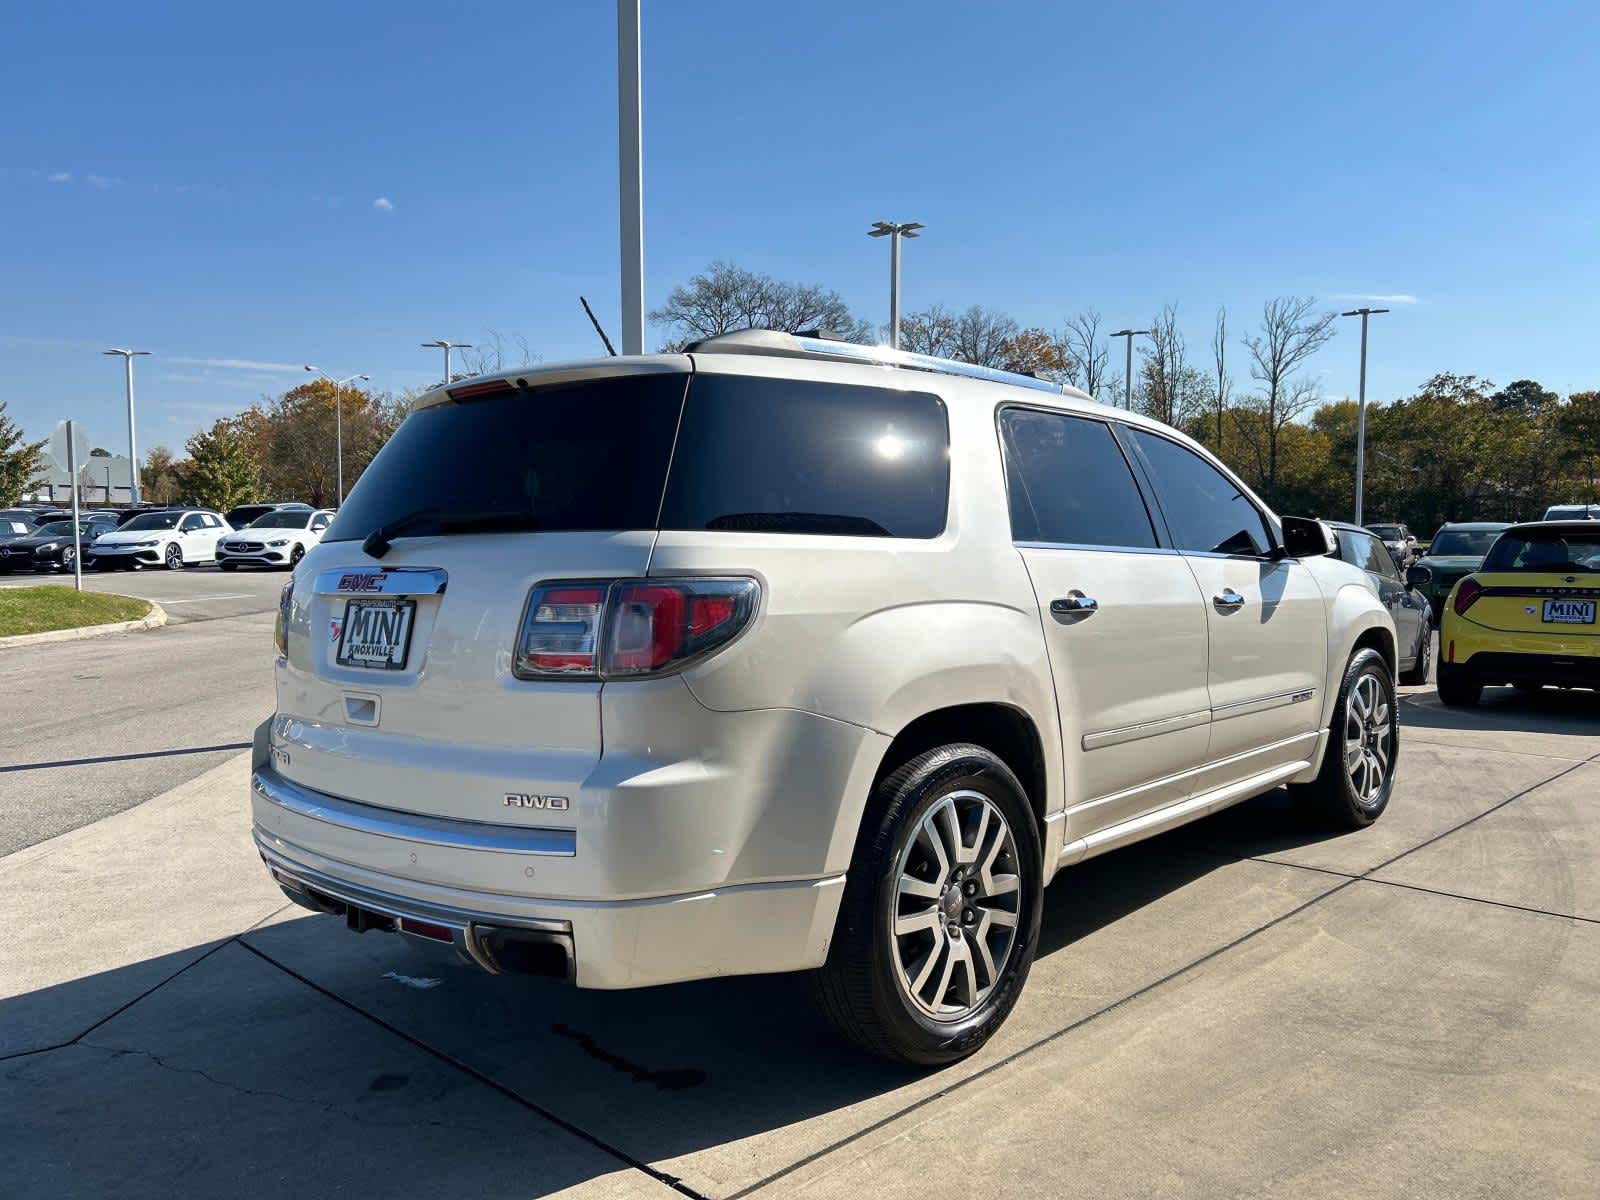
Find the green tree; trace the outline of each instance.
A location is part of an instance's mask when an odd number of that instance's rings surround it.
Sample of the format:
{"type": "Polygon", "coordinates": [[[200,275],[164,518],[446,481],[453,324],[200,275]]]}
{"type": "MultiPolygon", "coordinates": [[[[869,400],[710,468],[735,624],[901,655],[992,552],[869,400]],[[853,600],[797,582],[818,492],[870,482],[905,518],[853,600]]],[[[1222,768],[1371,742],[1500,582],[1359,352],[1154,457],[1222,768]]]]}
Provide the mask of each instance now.
{"type": "Polygon", "coordinates": [[[210,430],[197,433],[187,440],[188,459],[178,466],[181,490],[189,502],[222,511],[255,498],[258,480],[256,465],[236,419],[225,418],[215,422],[210,430]]]}
{"type": "Polygon", "coordinates": [[[140,471],[141,498],[152,503],[174,503],[178,501],[178,479],[175,460],[170,450],[158,445],[150,449],[145,455],[145,461],[140,471]]]}
{"type": "Polygon", "coordinates": [[[35,484],[43,473],[43,441],[27,443],[20,427],[8,417],[5,402],[0,402],[0,507],[14,504],[35,484]]]}

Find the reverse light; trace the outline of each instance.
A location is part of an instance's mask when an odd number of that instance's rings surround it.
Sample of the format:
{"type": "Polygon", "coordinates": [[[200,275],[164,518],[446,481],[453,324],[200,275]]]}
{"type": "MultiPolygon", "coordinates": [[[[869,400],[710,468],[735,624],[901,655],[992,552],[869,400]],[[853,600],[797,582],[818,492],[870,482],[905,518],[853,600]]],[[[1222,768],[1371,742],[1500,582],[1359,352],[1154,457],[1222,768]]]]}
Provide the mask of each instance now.
{"type": "Polygon", "coordinates": [[[1456,615],[1464,615],[1483,591],[1482,587],[1473,577],[1469,576],[1462,579],[1457,586],[1453,600],[1453,607],[1456,615]]]}
{"type": "Polygon", "coordinates": [[[540,585],[530,594],[512,663],[514,674],[525,679],[613,679],[647,676],[679,670],[727,645],[747,626],[757,607],[760,586],[748,578],[682,578],[568,582],[540,585]]]}
{"type": "Polygon", "coordinates": [[[288,653],[287,642],[287,632],[292,605],[293,585],[292,576],[281,588],[274,628],[274,639],[278,655],[286,658],[288,653]]]}

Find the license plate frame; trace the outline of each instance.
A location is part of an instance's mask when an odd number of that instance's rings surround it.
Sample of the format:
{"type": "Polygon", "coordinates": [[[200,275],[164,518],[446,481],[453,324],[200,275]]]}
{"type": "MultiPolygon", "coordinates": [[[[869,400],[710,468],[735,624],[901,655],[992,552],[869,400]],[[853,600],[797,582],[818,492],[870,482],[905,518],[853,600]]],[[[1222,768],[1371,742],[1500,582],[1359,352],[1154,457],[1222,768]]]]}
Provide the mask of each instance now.
{"type": "Polygon", "coordinates": [[[1541,622],[1545,624],[1568,625],[1592,625],[1596,623],[1596,601],[1590,600],[1556,599],[1544,599],[1541,611],[1541,622]]]}
{"type": "Polygon", "coordinates": [[[335,654],[336,665],[365,670],[405,670],[415,625],[416,601],[411,599],[398,597],[354,598],[347,601],[335,654]],[[353,657],[351,637],[353,631],[359,636],[370,632],[367,615],[388,611],[398,614],[398,627],[393,638],[386,637],[380,644],[387,648],[382,658],[368,654],[353,657]]]}

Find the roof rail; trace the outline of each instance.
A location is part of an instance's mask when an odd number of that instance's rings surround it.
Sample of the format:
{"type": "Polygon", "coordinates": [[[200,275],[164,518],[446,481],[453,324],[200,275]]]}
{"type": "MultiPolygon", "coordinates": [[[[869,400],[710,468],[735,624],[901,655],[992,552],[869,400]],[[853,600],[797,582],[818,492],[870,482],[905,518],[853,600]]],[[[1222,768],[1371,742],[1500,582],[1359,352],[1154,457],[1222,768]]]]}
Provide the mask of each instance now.
{"type": "Polygon", "coordinates": [[[1084,399],[1091,399],[1077,388],[1024,374],[880,346],[871,346],[812,335],[812,330],[797,335],[773,330],[748,329],[712,336],[685,346],[686,353],[734,353],[788,357],[820,357],[966,377],[1084,399]]]}

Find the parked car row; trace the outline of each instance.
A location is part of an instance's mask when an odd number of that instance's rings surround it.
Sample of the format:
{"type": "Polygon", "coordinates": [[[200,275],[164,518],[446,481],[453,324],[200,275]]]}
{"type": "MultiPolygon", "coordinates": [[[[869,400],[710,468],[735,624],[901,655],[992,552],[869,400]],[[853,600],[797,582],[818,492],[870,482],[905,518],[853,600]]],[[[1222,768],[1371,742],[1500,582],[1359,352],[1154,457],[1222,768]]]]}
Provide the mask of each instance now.
{"type": "MultiPolygon", "coordinates": [[[[297,502],[239,506],[225,515],[198,506],[81,512],[76,543],[81,549],[85,569],[136,569],[159,566],[172,570],[211,562],[228,571],[244,565],[292,568],[321,537],[334,512],[297,502]]],[[[49,520],[33,524],[36,508],[0,510],[0,574],[19,570],[72,571],[75,541],[71,515],[44,509],[49,520]]]]}

